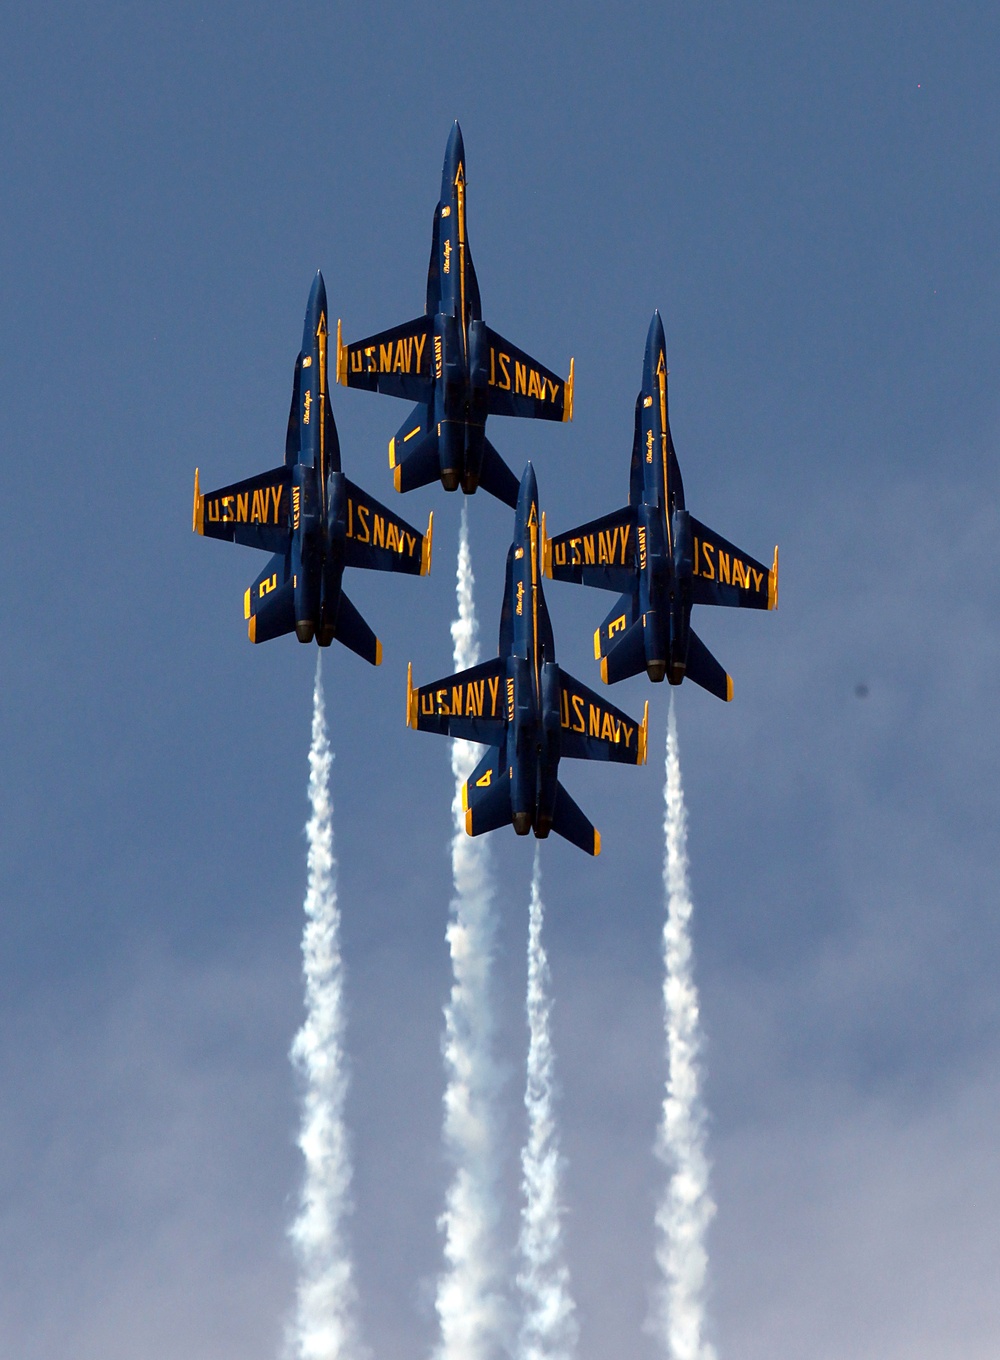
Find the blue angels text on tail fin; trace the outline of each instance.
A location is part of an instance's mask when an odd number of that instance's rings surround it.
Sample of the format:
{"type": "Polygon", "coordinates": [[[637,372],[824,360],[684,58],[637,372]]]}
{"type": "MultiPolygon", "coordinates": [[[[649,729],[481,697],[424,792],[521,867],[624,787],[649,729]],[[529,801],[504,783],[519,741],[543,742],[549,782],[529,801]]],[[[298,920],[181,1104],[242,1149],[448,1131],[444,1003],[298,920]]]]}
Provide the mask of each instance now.
{"type": "Polygon", "coordinates": [[[440,202],[435,210],[424,316],[345,345],[338,321],[336,372],[341,384],[417,401],[419,408],[390,443],[390,461],[397,490],[408,491],[439,478],[446,490],[473,494],[479,486],[515,507],[518,481],[486,437],[486,422],[489,414],[563,421],[573,417],[573,362],[566,380],[490,329],[483,320],[480,292],[467,234],[467,190],[464,144],[459,126],[455,122],[446,148],[440,202]]]}
{"type": "Polygon", "coordinates": [[[646,342],[641,389],[637,398],[627,507],[544,541],[545,573],[553,578],[622,592],[620,600],[595,634],[595,651],[605,683],[614,683],[645,670],[651,680],[680,684],[686,676],[724,700],[732,698],[732,680],[691,629],[691,610],[698,604],[773,610],[777,605],[778,553],[770,569],[693,518],[686,509],[683,483],[669,427],[665,341],[659,312],[653,314],[646,342]]]}
{"type": "Polygon", "coordinates": [[[198,471],[195,475],[193,526],[195,532],[272,552],[273,559],[245,594],[244,609],[250,641],[261,642],[294,631],[300,641],[329,645],[335,637],[374,665],[382,654],[377,638],[342,592],[343,571],[350,566],[419,576],[430,570],[433,515],[424,535],[346,478],[341,469],[339,440],[329,401],[327,301],[322,275],[317,274],[308,301],[301,350],[295,364],[292,399],[285,446],[285,463],[281,467],[209,493],[201,493],[198,471]]]}
{"type": "Polygon", "coordinates": [[[508,554],[497,658],[417,688],[412,684],[412,666],[408,672],[406,714],[409,727],[482,743],[490,748],[466,783],[463,795],[467,831],[474,836],[510,823],[521,836],[531,831],[541,840],[554,830],[591,854],[599,853],[601,838],[558,781],[559,761],[564,757],[638,765],[645,763],[649,708],[640,724],[574,679],[556,664],[553,633],[542,589],[541,552],[542,537],[535,477],[530,462],[521,481],[515,518],[515,535],[508,554]]]}

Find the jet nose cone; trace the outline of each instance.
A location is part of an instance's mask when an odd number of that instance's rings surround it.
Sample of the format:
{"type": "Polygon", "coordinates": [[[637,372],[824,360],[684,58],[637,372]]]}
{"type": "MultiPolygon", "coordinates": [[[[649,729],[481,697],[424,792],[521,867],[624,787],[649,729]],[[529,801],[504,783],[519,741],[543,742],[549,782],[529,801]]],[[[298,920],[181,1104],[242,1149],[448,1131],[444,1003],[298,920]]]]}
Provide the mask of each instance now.
{"type": "Polygon", "coordinates": [[[658,309],[653,314],[648,331],[645,350],[643,372],[643,386],[648,393],[651,389],[656,375],[661,369],[666,373],[665,335],[658,309]]]}
{"type": "Polygon", "coordinates": [[[647,335],[646,348],[647,355],[655,357],[659,350],[665,350],[665,337],[662,322],[659,311],[655,310],[652,317],[647,335]]]}
{"type": "Polygon", "coordinates": [[[452,191],[461,166],[464,179],[464,143],[460,126],[456,119],[452,127],[445,154],[443,179],[445,191],[441,197],[447,197],[452,191]]]}
{"type": "Polygon", "coordinates": [[[529,522],[531,506],[537,506],[538,495],[536,478],[531,461],[529,461],[522,476],[518,500],[518,511],[524,522],[529,522]]]}
{"type": "Polygon", "coordinates": [[[327,308],[327,297],[324,280],[321,271],[317,271],[310,291],[308,307],[310,312],[317,315],[321,312],[325,312],[327,308]]]}

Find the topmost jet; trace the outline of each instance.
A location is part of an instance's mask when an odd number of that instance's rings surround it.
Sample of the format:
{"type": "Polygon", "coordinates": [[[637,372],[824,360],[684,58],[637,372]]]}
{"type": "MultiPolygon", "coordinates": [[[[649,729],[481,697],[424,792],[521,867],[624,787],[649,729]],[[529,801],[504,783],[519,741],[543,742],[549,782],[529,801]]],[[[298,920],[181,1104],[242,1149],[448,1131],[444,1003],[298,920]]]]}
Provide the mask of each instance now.
{"type": "Polygon", "coordinates": [[[467,237],[465,151],[458,121],[451,130],[444,161],[441,196],[435,212],[424,316],[345,346],[338,321],[337,377],[342,384],[416,401],[417,405],[389,445],[389,461],[397,491],[405,492],[440,479],[446,490],[474,494],[478,485],[516,509],[520,483],[485,435],[488,414],[567,421],[573,417],[573,360],[565,381],[487,326],[483,321],[480,294],[467,237]]]}

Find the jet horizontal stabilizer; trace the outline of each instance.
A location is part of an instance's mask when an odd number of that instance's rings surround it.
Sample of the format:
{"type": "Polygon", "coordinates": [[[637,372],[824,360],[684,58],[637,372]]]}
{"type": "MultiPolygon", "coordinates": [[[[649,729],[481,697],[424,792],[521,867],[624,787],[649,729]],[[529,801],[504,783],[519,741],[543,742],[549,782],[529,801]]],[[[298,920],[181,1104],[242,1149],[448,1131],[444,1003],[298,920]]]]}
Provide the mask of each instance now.
{"type": "MultiPolygon", "coordinates": [[[[640,616],[610,642],[605,655],[601,659],[601,677],[605,684],[614,684],[647,670],[647,659],[645,643],[645,620],[640,616]]],[[[625,616],[619,614],[617,619],[607,620],[595,637],[595,641],[608,626],[613,627],[625,616]]]]}
{"type": "Polygon", "coordinates": [[[568,793],[562,784],[558,782],[554,812],[551,829],[585,852],[593,856],[599,855],[601,850],[601,841],[600,834],[568,793]]]}
{"type": "Polygon", "coordinates": [[[381,664],[383,647],[371,628],[345,593],[341,590],[333,636],[349,649],[371,664],[377,666],[381,664]]]}
{"type": "Polygon", "coordinates": [[[483,452],[478,484],[483,489],[513,509],[516,509],[520,483],[487,437],[484,441],[483,452]]]}
{"type": "Polygon", "coordinates": [[[722,666],[698,637],[692,628],[689,633],[689,643],[685,674],[688,679],[693,681],[727,703],[733,699],[733,682],[722,666]]]}

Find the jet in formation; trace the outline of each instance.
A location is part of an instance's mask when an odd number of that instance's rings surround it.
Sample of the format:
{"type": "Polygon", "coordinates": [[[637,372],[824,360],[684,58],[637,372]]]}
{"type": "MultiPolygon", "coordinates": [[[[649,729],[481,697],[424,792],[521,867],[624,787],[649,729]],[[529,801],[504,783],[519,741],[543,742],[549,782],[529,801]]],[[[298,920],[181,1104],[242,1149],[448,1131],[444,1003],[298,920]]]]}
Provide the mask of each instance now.
{"type": "Polygon", "coordinates": [[[623,593],[594,636],[594,648],[605,683],[614,683],[645,670],[651,680],[678,685],[687,677],[724,701],[732,700],[732,679],[690,626],[694,604],[774,610],[778,601],[778,548],[770,569],[695,519],[685,507],[684,490],[669,427],[667,407],[667,370],[664,334],[659,313],[655,311],[647,335],[641,390],[636,402],[628,506],[550,539],[543,530],[543,566],[548,577],[623,593]]]}
{"type": "Polygon", "coordinates": [[[559,761],[566,757],[640,765],[646,763],[648,702],[641,725],[572,677],[556,663],[552,628],[542,589],[540,555],[541,540],[536,479],[530,462],[521,481],[516,509],[514,538],[508,553],[505,590],[500,623],[498,657],[425,686],[413,687],[411,664],[407,681],[407,724],[413,728],[481,743],[490,747],[463,787],[466,832],[474,836],[511,823],[518,835],[532,831],[541,840],[553,830],[591,855],[600,853],[600,835],[558,780],[559,761]]]}
{"type": "Polygon", "coordinates": [[[328,330],[326,289],[321,273],[316,273],[305,316],[302,349],[296,360],[283,466],[203,495],[195,472],[193,529],[200,534],[269,551],[273,556],[243,597],[250,641],[259,643],[294,631],[299,641],[327,647],[334,638],[375,666],[381,663],[381,643],[341,587],[346,566],[422,576],[431,569],[433,513],[424,535],[384,507],[342,473],[338,435],[329,402],[327,371],[328,330]]]}
{"type": "Polygon", "coordinates": [[[573,417],[573,361],[566,381],[496,333],[483,321],[480,292],[467,237],[465,152],[461,131],[456,121],[449,138],[444,163],[441,198],[435,210],[424,316],[344,346],[338,321],[337,377],[343,385],[379,392],[416,402],[415,408],[389,444],[389,461],[397,491],[405,492],[440,479],[446,490],[473,494],[479,485],[514,509],[518,500],[518,481],[485,434],[488,414],[566,421],[573,417]]]}

